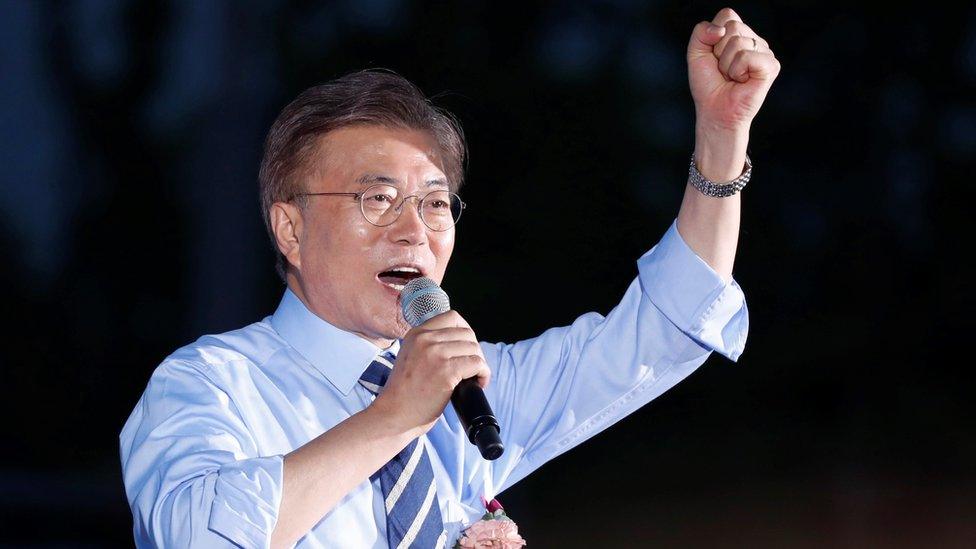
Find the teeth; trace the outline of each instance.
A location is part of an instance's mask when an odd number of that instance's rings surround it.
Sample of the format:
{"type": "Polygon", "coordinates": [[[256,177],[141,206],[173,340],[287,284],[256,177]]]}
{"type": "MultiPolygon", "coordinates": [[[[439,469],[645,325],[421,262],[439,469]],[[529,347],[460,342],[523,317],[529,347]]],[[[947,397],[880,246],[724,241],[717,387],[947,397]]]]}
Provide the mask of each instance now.
{"type": "MultiPolygon", "coordinates": [[[[403,273],[422,274],[418,268],[410,266],[402,266],[393,266],[389,268],[387,272],[395,273],[398,272],[403,273]]],[[[388,282],[382,282],[387,286],[397,291],[401,291],[405,288],[405,284],[399,284],[388,282]]]]}

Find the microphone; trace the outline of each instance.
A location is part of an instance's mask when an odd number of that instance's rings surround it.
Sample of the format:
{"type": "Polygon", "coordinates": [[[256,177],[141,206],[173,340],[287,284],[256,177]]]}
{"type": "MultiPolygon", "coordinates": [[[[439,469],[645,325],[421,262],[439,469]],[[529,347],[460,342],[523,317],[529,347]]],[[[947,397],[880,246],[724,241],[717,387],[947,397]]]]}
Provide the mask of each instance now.
{"type": "MultiPolygon", "coordinates": [[[[488,460],[495,460],[503,454],[504,447],[499,435],[500,427],[482,390],[477,381],[477,376],[462,380],[453,390],[451,402],[471,443],[477,446],[482,456],[488,460]]],[[[432,317],[450,310],[450,303],[447,294],[432,280],[426,277],[419,277],[409,281],[400,292],[400,303],[404,319],[413,327],[419,326],[432,317]]]]}

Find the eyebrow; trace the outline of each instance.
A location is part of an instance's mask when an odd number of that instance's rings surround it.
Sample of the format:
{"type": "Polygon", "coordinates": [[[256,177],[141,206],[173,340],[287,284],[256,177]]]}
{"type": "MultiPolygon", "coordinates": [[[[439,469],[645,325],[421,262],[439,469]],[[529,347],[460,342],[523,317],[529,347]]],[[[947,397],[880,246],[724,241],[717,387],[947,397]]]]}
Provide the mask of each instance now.
{"type": "MultiPolygon", "coordinates": [[[[368,173],[359,177],[356,181],[359,185],[364,186],[375,183],[383,183],[396,186],[401,184],[401,181],[395,178],[382,175],[368,173]]],[[[427,187],[440,186],[449,187],[449,185],[445,179],[440,178],[437,178],[426,181],[425,185],[427,187]]]]}

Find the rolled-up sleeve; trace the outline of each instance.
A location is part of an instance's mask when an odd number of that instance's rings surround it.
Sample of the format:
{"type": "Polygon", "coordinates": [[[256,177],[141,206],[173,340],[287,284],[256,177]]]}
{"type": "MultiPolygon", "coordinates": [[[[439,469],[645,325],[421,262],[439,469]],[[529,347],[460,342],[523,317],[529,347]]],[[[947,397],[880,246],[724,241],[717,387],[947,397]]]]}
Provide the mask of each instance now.
{"type": "Polygon", "coordinates": [[[208,366],[168,360],[155,371],[146,390],[120,433],[120,449],[126,493],[133,515],[135,540],[138,547],[269,547],[280,505],[283,479],[283,455],[258,456],[254,442],[232,401],[205,373],[208,366]]]}
{"type": "MultiPolygon", "coordinates": [[[[481,343],[493,376],[486,393],[500,423],[505,453],[495,461],[485,462],[471,445],[465,446],[465,480],[463,499],[476,508],[481,495],[491,498],[551,459],[586,440],[656,398],[696,370],[714,350],[735,361],[744,349],[748,328],[748,314],[743,293],[734,280],[727,283],[684,243],[677,231],[675,220],[657,244],[637,260],[638,273],[617,305],[605,316],[596,312],[583,313],[569,326],[552,328],[534,338],[513,343],[481,343]]],[[[454,421],[450,408],[444,414],[454,421]]]]}
{"type": "Polygon", "coordinates": [[[640,283],[649,300],[680,330],[709,350],[713,350],[736,362],[743,351],[748,331],[748,311],[743,292],[734,277],[727,283],[700,257],[690,248],[677,231],[676,218],[658,244],[639,259],[638,264],[640,283]]]}

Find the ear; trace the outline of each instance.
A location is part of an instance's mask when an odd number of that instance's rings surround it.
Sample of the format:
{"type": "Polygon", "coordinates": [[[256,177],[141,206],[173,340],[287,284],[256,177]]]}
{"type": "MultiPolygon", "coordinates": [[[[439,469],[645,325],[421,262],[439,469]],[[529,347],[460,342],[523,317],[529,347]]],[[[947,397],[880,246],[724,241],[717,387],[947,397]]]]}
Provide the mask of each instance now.
{"type": "Polygon", "coordinates": [[[285,257],[291,265],[298,269],[301,269],[300,240],[303,235],[303,219],[301,209],[292,203],[276,202],[270,207],[269,216],[278,249],[285,257]]]}

